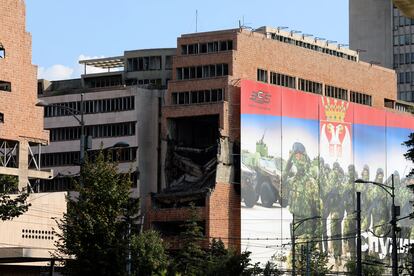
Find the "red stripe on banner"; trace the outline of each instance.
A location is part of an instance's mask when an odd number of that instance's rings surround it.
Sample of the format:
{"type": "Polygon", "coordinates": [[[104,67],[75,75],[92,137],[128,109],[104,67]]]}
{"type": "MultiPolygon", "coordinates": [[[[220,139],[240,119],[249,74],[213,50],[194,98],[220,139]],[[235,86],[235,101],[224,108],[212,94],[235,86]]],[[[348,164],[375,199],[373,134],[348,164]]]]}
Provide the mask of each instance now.
{"type": "Polygon", "coordinates": [[[384,126],[414,129],[414,117],[409,114],[401,114],[390,112],[380,109],[331,98],[325,97],[288,88],[247,80],[241,80],[241,114],[258,114],[278,116],[282,116],[294,118],[298,118],[314,120],[341,120],[345,122],[356,124],[362,124],[376,126],[384,126]]]}

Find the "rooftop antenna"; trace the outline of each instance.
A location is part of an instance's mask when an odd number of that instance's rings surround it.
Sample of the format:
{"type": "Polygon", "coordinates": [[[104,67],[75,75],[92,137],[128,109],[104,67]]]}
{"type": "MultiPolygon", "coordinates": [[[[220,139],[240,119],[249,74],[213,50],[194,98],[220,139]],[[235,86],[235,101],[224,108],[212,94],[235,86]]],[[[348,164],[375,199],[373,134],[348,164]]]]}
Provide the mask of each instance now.
{"type": "Polygon", "coordinates": [[[198,11],[196,8],[196,34],[198,31],[198,11]]]}

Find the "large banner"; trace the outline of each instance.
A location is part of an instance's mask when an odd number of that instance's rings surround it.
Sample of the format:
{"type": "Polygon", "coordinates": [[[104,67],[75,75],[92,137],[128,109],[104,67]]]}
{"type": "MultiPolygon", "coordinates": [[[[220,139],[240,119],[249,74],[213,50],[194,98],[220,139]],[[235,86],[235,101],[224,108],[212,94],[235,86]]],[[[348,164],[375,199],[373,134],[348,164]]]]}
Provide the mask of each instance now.
{"type": "MultiPolygon", "coordinates": [[[[362,210],[362,251],[384,260],[389,259],[391,251],[390,216],[391,198],[383,189],[371,184],[355,184],[356,178],[391,185],[393,174],[396,191],[396,200],[401,210],[399,218],[409,215],[412,208],[410,201],[413,197],[407,186],[411,180],[407,176],[412,166],[402,155],[408,150],[402,144],[414,129],[414,117],[408,114],[399,114],[366,106],[277,86],[243,80],[241,84],[241,190],[242,194],[241,231],[241,249],[251,251],[253,260],[265,263],[271,259],[286,269],[291,269],[292,221],[299,222],[305,219],[314,218],[295,224],[295,237],[298,245],[311,241],[314,247],[328,254],[331,263],[339,268],[356,254],[356,224],[355,215],[357,190],[361,192],[362,210]]],[[[403,252],[412,235],[410,219],[398,221],[401,230],[399,234],[399,253],[403,252]]]]}

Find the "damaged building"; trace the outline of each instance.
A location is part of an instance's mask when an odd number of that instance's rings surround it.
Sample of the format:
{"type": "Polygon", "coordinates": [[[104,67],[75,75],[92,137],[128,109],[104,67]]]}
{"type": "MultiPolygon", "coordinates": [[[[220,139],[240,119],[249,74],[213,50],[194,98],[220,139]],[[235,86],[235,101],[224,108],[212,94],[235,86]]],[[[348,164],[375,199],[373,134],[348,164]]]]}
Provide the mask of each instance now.
{"type": "MultiPolygon", "coordinates": [[[[147,227],[153,227],[174,241],[183,222],[189,219],[191,213],[190,204],[194,204],[207,241],[216,238],[222,239],[225,245],[238,249],[243,245],[240,241],[241,230],[240,199],[240,80],[249,80],[296,89],[306,93],[314,93],[373,107],[406,110],[409,104],[397,100],[394,91],[395,83],[384,81],[389,79],[390,71],[370,64],[360,62],[358,53],[338,45],[269,27],[262,27],[253,31],[244,28],[182,35],[178,38],[176,54],[173,59],[173,76],[169,84],[162,112],[161,137],[161,165],[163,174],[157,184],[153,183],[147,186],[148,192],[145,211],[147,227]],[[337,93],[339,87],[350,87],[346,93],[337,93]],[[355,79],[380,80],[365,82],[351,82],[355,79]]],[[[260,104],[271,99],[255,99],[260,104]]],[[[264,96],[259,93],[257,97],[264,96]]]]}

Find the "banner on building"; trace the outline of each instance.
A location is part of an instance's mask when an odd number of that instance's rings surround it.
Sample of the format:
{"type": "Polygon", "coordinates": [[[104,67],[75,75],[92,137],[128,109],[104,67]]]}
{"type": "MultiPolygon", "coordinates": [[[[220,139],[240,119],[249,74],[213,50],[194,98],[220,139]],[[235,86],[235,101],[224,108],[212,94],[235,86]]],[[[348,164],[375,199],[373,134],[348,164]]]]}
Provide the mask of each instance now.
{"type": "MultiPolygon", "coordinates": [[[[355,236],[356,232],[355,210],[356,206],[356,192],[360,191],[362,195],[362,250],[383,259],[389,258],[391,250],[390,215],[391,197],[379,187],[369,184],[355,184],[356,178],[391,185],[393,174],[396,191],[396,200],[401,210],[400,217],[406,216],[413,210],[410,201],[414,196],[406,186],[414,181],[407,176],[411,168],[410,163],[402,155],[408,150],[403,144],[414,129],[414,118],[410,115],[391,112],[345,101],[283,87],[243,80],[241,84],[241,211],[241,249],[251,251],[253,259],[264,263],[272,259],[289,269],[292,235],[291,226],[294,215],[295,221],[315,217],[297,226],[295,236],[299,245],[311,240],[313,246],[326,253],[339,267],[356,254],[355,236]]],[[[399,252],[413,237],[410,220],[406,219],[398,222],[400,227],[399,252]]]]}

